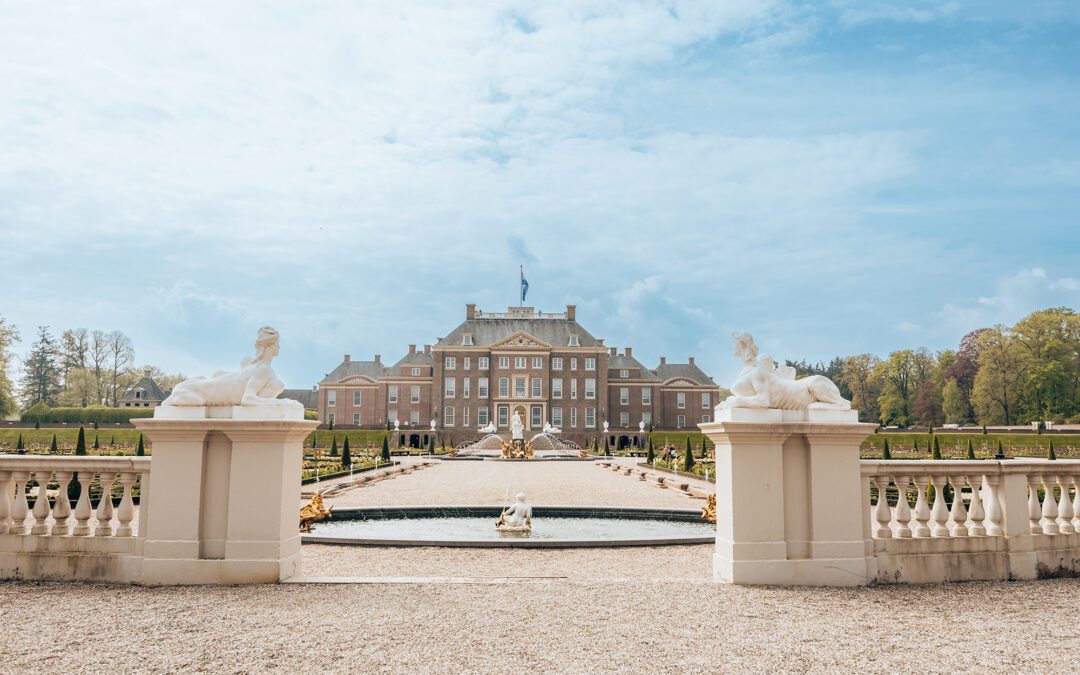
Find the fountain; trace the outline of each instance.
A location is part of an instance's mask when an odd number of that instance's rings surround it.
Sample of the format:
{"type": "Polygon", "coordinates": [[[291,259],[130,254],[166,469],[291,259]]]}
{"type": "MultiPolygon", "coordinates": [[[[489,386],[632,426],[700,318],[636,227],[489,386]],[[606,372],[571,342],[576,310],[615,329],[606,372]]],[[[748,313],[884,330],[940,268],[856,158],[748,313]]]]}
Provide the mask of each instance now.
{"type": "Polygon", "coordinates": [[[526,441],[524,437],[524,426],[516,413],[517,427],[512,422],[510,439],[500,435],[495,424],[490,423],[476,430],[483,435],[479,440],[463,442],[456,447],[455,452],[456,456],[477,459],[483,458],[522,459],[574,459],[589,458],[578,444],[560,438],[561,429],[545,422],[542,431],[526,441]]]}
{"type": "Polygon", "coordinates": [[[515,503],[503,510],[495,526],[498,530],[525,532],[531,531],[532,527],[532,507],[525,500],[527,496],[523,493],[518,493],[515,499],[515,503]]]}

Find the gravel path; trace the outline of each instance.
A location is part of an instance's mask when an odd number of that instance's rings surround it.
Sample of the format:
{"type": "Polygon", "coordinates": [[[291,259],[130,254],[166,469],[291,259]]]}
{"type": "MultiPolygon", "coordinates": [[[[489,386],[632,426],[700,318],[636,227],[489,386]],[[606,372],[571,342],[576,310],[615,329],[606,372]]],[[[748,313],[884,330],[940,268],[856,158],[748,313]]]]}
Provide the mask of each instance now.
{"type": "Polygon", "coordinates": [[[569,672],[870,671],[1067,671],[1080,642],[1073,619],[1080,611],[1080,580],[1016,583],[981,583],[841,589],[769,589],[694,583],[628,583],[537,581],[495,585],[280,585],[276,586],[149,588],[67,584],[0,584],[0,615],[6,628],[0,671],[157,672],[169,671],[238,672],[569,672]]]}

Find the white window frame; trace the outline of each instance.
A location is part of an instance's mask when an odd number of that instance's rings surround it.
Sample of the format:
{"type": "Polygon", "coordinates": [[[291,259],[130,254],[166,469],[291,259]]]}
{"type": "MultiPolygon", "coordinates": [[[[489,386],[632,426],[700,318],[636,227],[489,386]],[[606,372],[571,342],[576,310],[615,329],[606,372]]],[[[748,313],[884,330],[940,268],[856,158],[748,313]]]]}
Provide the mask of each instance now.
{"type": "Polygon", "coordinates": [[[489,357],[483,356],[485,357],[478,357],[478,368],[481,370],[488,370],[490,367],[490,362],[489,357]]]}
{"type": "Polygon", "coordinates": [[[570,400],[576,400],[578,396],[577,385],[578,382],[576,378],[572,378],[570,381],[570,400]]]}
{"type": "Polygon", "coordinates": [[[531,397],[543,397],[542,382],[542,378],[534,377],[531,382],[531,397]]]}
{"type": "Polygon", "coordinates": [[[629,400],[630,396],[629,391],[629,387],[620,387],[620,405],[624,406],[629,405],[629,400]]]}
{"type": "Polygon", "coordinates": [[[415,427],[420,425],[420,414],[419,410],[413,410],[409,412],[410,420],[410,425],[415,427]]]}
{"type": "Polygon", "coordinates": [[[625,412],[620,412],[620,427],[625,428],[629,428],[629,412],[623,411],[625,412]]]}
{"type": "Polygon", "coordinates": [[[642,411],[642,421],[647,429],[652,423],[651,416],[651,411],[642,411]]]}
{"type": "Polygon", "coordinates": [[[471,357],[465,356],[462,360],[462,366],[463,370],[471,370],[471,357]]]}
{"type": "Polygon", "coordinates": [[[527,369],[527,357],[521,356],[517,356],[514,360],[514,369],[527,369]]]}
{"type": "Polygon", "coordinates": [[[353,406],[356,407],[362,405],[362,390],[356,388],[353,392],[353,406]]]}
{"type": "Polygon", "coordinates": [[[531,363],[533,369],[543,369],[543,357],[533,356],[531,363]]]}
{"type": "Polygon", "coordinates": [[[482,378],[478,378],[478,398],[484,399],[489,397],[489,378],[484,377],[482,378]]]}
{"type": "Polygon", "coordinates": [[[360,413],[353,413],[353,425],[356,426],[361,426],[361,417],[360,413]]]}
{"type": "Polygon", "coordinates": [[[473,346],[474,344],[473,335],[470,333],[463,334],[462,345],[465,346],[473,346]]]}
{"type": "Polygon", "coordinates": [[[677,400],[677,409],[686,409],[686,397],[685,392],[676,392],[677,400]]]}
{"type": "Polygon", "coordinates": [[[596,378],[586,378],[584,386],[584,398],[588,400],[596,398],[596,378]]]}
{"type": "Polygon", "coordinates": [[[394,404],[398,402],[398,385],[388,385],[388,403],[394,404]]]}
{"type": "Polygon", "coordinates": [[[327,414],[327,420],[328,424],[334,424],[335,420],[335,413],[331,412],[327,414]]]}
{"type": "Polygon", "coordinates": [[[497,427],[504,428],[508,426],[509,422],[509,406],[505,405],[497,406],[497,427]]]}
{"type": "Polygon", "coordinates": [[[596,357],[586,357],[584,360],[584,369],[587,371],[596,371],[596,357]]]}
{"type": "Polygon", "coordinates": [[[327,391],[327,406],[336,406],[336,390],[331,389],[327,391]]]}
{"type": "Polygon", "coordinates": [[[444,416],[443,420],[446,427],[452,427],[456,425],[455,406],[445,406],[443,412],[444,416]]]}
{"type": "Polygon", "coordinates": [[[399,412],[395,409],[390,409],[388,412],[388,420],[391,424],[398,420],[397,413],[399,412]]]}
{"type": "Polygon", "coordinates": [[[702,392],[701,398],[702,402],[702,409],[709,409],[711,406],[711,392],[702,392]]]}
{"type": "Polygon", "coordinates": [[[509,369],[509,356],[499,356],[499,367],[502,369],[509,369]]]}
{"type": "Polygon", "coordinates": [[[415,377],[421,376],[421,368],[417,367],[413,367],[411,370],[411,375],[415,377]]]}
{"type": "Polygon", "coordinates": [[[568,345],[570,347],[579,347],[580,345],[579,336],[576,334],[572,334],[569,336],[568,345]]]}
{"type": "Polygon", "coordinates": [[[488,406],[482,406],[477,408],[477,424],[481,426],[486,426],[488,423],[488,406]]]}
{"type": "Polygon", "coordinates": [[[641,404],[644,406],[651,406],[651,387],[642,387],[641,392],[642,393],[641,400],[641,404]]]}
{"type": "Polygon", "coordinates": [[[551,415],[551,424],[557,428],[561,428],[563,421],[563,415],[561,407],[553,407],[551,415]]]}
{"type": "Polygon", "coordinates": [[[627,369],[620,369],[619,374],[620,372],[620,378],[626,379],[629,378],[629,370],[627,369]]]}
{"type": "Polygon", "coordinates": [[[463,398],[471,398],[471,378],[465,377],[467,378],[463,378],[462,385],[462,394],[463,398]]]}
{"type": "Polygon", "coordinates": [[[577,428],[577,408],[573,406],[570,410],[570,424],[571,428],[577,428]]]}
{"type": "Polygon", "coordinates": [[[596,411],[594,407],[585,407],[585,428],[590,429],[596,428],[596,411]]]}
{"type": "Polygon", "coordinates": [[[559,378],[552,378],[551,385],[551,397],[554,399],[561,399],[563,395],[563,380],[560,376],[559,378]]]}
{"type": "Polygon", "coordinates": [[[456,357],[452,356],[446,356],[444,359],[444,370],[456,370],[456,357]]]}
{"type": "Polygon", "coordinates": [[[444,398],[451,398],[455,397],[456,393],[456,379],[452,377],[445,377],[444,380],[444,398]]]}
{"type": "Polygon", "coordinates": [[[678,415],[677,418],[677,428],[682,429],[680,428],[685,428],[685,415],[678,415]]]}
{"type": "Polygon", "coordinates": [[[538,405],[533,405],[530,409],[530,415],[531,427],[535,429],[543,426],[543,407],[538,405]]]}
{"type": "Polygon", "coordinates": [[[421,390],[419,385],[411,385],[410,398],[410,402],[416,404],[420,402],[421,390]]]}
{"type": "Polygon", "coordinates": [[[711,422],[711,416],[707,414],[703,415],[702,416],[702,423],[706,424],[711,422]]]}
{"type": "Polygon", "coordinates": [[[563,357],[553,357],[551,361],[551,370],[563,370],[563,357]]]}
{"type": "Polygon", "coordinates": [[[526,377],[513,377],[513,398],[525,398],[528,390],[527,379],[526,377]]]}
{"type": "Polygon", "coordinates": [[[578,361],[576,357],[570,359],[570,370],[575,371],[578,369],[578,361]]]}
{"type": "Polygon", "coordinates": [[[506,377],[499,377],[499,398],[508,398],[510,394],[510,378],[506,377]]]}
{"type": "Polygon", "coordinates": [[[466,405],[467,406],[463,406],[462,415],[462,427],[469,427],[470,410],[470,406],[466,405]]]}

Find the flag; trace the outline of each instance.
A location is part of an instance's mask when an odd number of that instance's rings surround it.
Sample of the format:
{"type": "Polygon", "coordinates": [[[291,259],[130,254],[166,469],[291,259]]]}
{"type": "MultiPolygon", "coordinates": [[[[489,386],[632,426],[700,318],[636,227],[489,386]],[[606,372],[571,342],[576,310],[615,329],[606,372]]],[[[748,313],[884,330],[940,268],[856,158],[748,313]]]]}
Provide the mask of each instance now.
{"type": "Polygon", "coordinates": [[[521,266],[520,289],[521,300],[521,304],[524,305],[525,300],[526,296],[529,286],[528,281],[524,278],[523,266],[521,266]]]}

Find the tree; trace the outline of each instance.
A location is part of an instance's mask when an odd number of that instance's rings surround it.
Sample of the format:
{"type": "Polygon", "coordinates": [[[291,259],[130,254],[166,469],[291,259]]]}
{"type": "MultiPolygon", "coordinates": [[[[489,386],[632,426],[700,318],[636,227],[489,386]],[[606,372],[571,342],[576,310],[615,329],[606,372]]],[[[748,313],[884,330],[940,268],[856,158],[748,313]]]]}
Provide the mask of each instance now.
{"type": "Polygon", "coordinates": [[[19,334],[16,328],[6,322],[4,318],[0,315],[0,418],[4,417],[13,413],[19,408],[14,391],[14,386],[9,374],[14,356],[11,351],[11,347],[19,340],[19,334]]]}
{"type": "Polygon", "coordinates": [[[60,389],[60,368],[56,340],[49,334],[47,326],[38,326],[38,337],[24,363],[24,373],[20,383],[24,408],[30,408],[40,400],[51,407],[56,405],[60,389]]]}
{"type": "Polygon", "coordinates": [[[1017,417],[1017,411],[1026,358],[1023,350],[1009,330],[998,324],[993,328],[982,331],[979,336],[979,370],[976,376],[972,399],[979,417],[982,422],[1011,424],[1017,417]]]}
{"type": "Polygon", "coordinates": [[[386,462],[390,462],[391,460],[390,450],[389,449],[388,436],[384,434],[381,455],[382,460],[386,462]]]}
{"type": "Polygon", "coordinates": [[[313,450],[318,448],[318,440],[317,431],[313,432],[313,433],[311,446],[313,450]]]}
{"type": "Polygon", "coordinates": [[[351,468],[352,462],[348,436],[346,435],[345,437],[342,451],[341,462],[342,467],[346,469],[351,468]]]}
{"type": "Polygon", "coordinates": [[[996,458],[1001,459],[1005,457],[1001,440],[999,438],[997,441],[997,449],[996,458]]]}
{"type": "Polygon", "coordinates": [[[938,460],[942,459],[938,437],[935,435],[932,442],[932,459],[938,460]]]}
{"type": "Polygon", "coordinates": [[[119,397],[123,392],[137,381],[139,373],[131,368],[134,361],[134,350],[129,337],[118,331],[113,331],[106,335],[106,342],[109,385],[109,404],[113,407],[117,406],[119,397]]]}
{"type": "Polygon", "coordinates": [[[879,419],[879,411],[877,403],[877,399],[880,394],[880,383],[873,374],[880,363],[880,358],[870,354],[861,354],[846,358],[843,362],[840,378],[851,393],[852,406],[859,411],[860,420],[867,421],[879,419]]]}
{"type": "Polygon", "coordinates": [[[430,454],[434,454],[436,446],[435,437],[433,433],[429,438],[428,450],[430,454]]]}
{"type": "Polygon", "coordinates": [[[942,411],[944,415],[944,421],[949,423],[958,424],[963,421],[968,413],[969,403],[955,378],[951,378],[946,381],[942,394],[942,411]]]}
{"type": "Polygon", "coordinates": [[[86,455],[86,449],[85,432],[84,427],[80,425],[78,432],[75,450],[75,455],[86,455]]]}
{"type": "Polygon", "coordinates": [[[1048,460],[1055,460],[1057,459],[1052,439],[1050,439],[1048,446],[1048,454],[1047,456],[1048,460]]]}
{"type": "Polygon", "coordinates": [[[139,456],[145,456],[144,438],[142,433],[140,433],[137,446],[136,455],[139,456]]]}
{"type": "Polygon", "coordinates": [[[977,459],[973,447],[972,441],[970,437],[968,437],[967,446],[967,459],[972,460],[977,459]]]}
{"type": "Polygon", "coordinates": [[[954,380],[959,388],[966,406],[966,411],[962,419],[969,420],[974,420],[975,416],[971,398],[978,369],[979,337],[985,329],[979,329],[970,332],[963,337],[953,363],[943,372],[944,378],[954,380]]]}
{"type": "Polygon", "coordinates": [[[336,438],[336,433],[332,439],[332,444],[329,452],[329,456],[334,457],[338,456],[338,448],[336,438]]]}
{"type": "Polygon", "coordinates": [[[928,374],[927,362],[931,360],[924,350],[919,352],[910,349],[896,351],[890,354],[888,359],[879,363],[875,369],[874,376],[884,384],[878,398],[879,418],[882,423],[906,426],[910,423],[912,401],[917,383],[922,382],[928,374]]]}
{"type": "Polygon", "coordinates": [[[605,435],[604,454],[606,456],[610,456],[610,449],[609,440],[605,435]]]}
{"type": "Polygon", "coordinates": [[[944,419],[943,404],[941,390],[932,378],[926,378],[919,386],[916,392],[912,408],[912,415],[914,419],[931,427],[943,423],[944,419]]]}
{"type": "Polygon", "coordinates": [[[49,454],[58,454],[57,438],[55,432],[52,436],[52,438],[49,450],[49,454]]]}
{"type": "Polygon", "coordinates": [[[86,376],[90,374],[87,369],[90,341],[86,328],[67,329],[61,334],[60,343],[60,362],[63,384],[65,403],[85,408],[93,399],[96,389],[91,379],[86,376]]]}
{"type": "Polygon", "coordinates": [[[913,452],[917,454],[919,451],[919,447],[917,438],[913,440],[913,452]]]}
{"type": "Polygon", "coordinates": [[[107,395],[106,378],[108,358],[108,341],[107,336],[102,330],[94,330],[91,336],[88,352],[88,366],[96,384],[95,403],[107,404],[107,395]]]}
{"type": "Polygon", "coordinates": [[[654,445],[651,437],[650,436],[646,459],[646,463],[650,465],[654,463],[655,459],[654,445]]]}
{"type": "Polygon", "coordinates": [[[892,458],[889,443],[887,438],[883,439],[882,456],[882,460],[891,460],[892,458]]]}
{"type": "Polygon", "coordinates": [[[100,449],[99,437],[96,433],[95,436],[93,447],[96,451],[100,449]]]}
{"type": "Polygon", "coordinates": [[[691,471],[694,464],[694,457],[692,451],[692,445],[691,447],[689,436],[687,436],[687,442],[686,451],[684,457],[684,471],[689,472],[691,471]]]}
{"type": "Polygon", "coordinates": [[[18,438],[16,446],[16,450],[23,450],[25,447],[23,437],[21,433],[20,433],[18,437],[18,438]]]}

